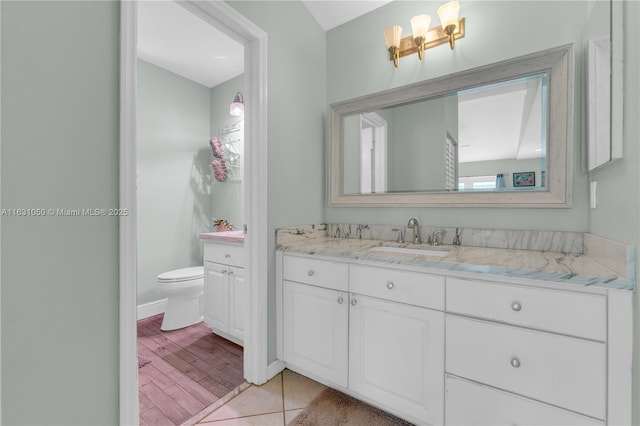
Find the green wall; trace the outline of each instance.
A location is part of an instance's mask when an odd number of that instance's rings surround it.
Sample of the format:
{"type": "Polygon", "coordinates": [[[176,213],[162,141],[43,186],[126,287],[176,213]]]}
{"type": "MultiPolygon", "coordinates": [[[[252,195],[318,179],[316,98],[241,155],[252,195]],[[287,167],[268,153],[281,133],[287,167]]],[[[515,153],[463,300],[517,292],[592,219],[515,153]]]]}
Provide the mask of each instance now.
{"type": "MultiPolygon", "coordinates": [[[[115,2],[1,1],[1,123],[1,200],[2,208],[59,208],[70,209],[118,207],[119,75],[119,4],[115,2]]],[[[2,216],[2,321],[2,425],[113,425],[118,423],[119,340],[118,335],[118,221],[116,217],[12,217],[2,216]]]]}
{"type": "Polygon", "coordinates": [[[158,274],[175,269],[202,265],[203,245],[197,234],[210,230],[210,197],[213,178],[209,168],[211,157],[209,145],[211,114],[211,89],[144,61],[138,60],[137,112],[137,268],[138,276],[137,285],[138,305],[162,299],[155,289],[158,274]]]}
{"type": "MultiPolygon", "coordinates": [[[[210,201],[211,218],[223,218],[228,220],[234,225],[234,229],[241,229],[244,223],[244,213],[243,209],[244,203],[244,182],[242,178],[243,169],[237,169],[237,179],[230,179],[224,183],[213,180],[210,201]]],[[[210,136],[219,136],[220,129],[238,121],[243,117],[234,117],[229,114],[229,106],[236,93],[244,91],[244,76],[240,75],[221,84],[211,88],[211,123],[210,136]]],[[[241,131],[226,135],[239,142],[232,143],[232,148],[241,154],[241,164],[244,159],[244,124],[241,131]]],[[[212,156],[208,162],[211,163],[212,156]]]]}
{"type": "MultiPolygon", "coordinates": [[[[584,59],[580,45],[583,31],[592,8],[587,2],[573,1],[542,2],[538,1],[475,1],[461,3],[461,15],[466,17],[466,37],[458,41],[454,52],[444,45],[427,51],[423,61],[419,61],[416,55],[401,58],[399,68],[394,68],[384,44],[383,30],[390,25],[402,25],[406,36],[410,31],[409,18],[420,13],[430,13],[437,22],[437,9],[442,1],[429,1],[421,2],[397,0],[370,13],[327,32],[327,100],[329,104],[479,66],[569,43],[575,43],[576,87],[574,97],[577,106],[582,104],[582,63],[584,59]],[[554,31],[541,31],[540,23],[554,31]]],[[[325,218],[326,222],[405,224],[409,217],[416,217],[424,225],[521,229],[525,222],[528,229],[587,231],[587,176],[578,166],[573,171],[573,207],[569,209],[442,208],[365,208],[327,207],[325,218]]],[[[575,109],[575,125],[574,162],[579,165],[582,130],[580,107],[575,109]]]]}
{"type": "Polygon", "coordinates": [[[275,229],[291,225],[323,222],[324,190],[324,117],[326,110],[325,83],[326,79],[325,34],[306,9],[301,3],[290,1],[231,1],[230,5],[236,9],[268,34],[268,208],[267,212],[269,267],[268,285],[269,301],[269,360],[274,361],[276,356],[275,325],[275,229]]]}
{"type": "MultiPolygon", "coordinates": [[[[597,209],[588,209],[589,232],[633,245],[638,253],[640,249],[640,151],[639,147],[640,131],[640,83],[638,79],[640,72],[640,30],[637,25],[640,20],[640,1],[624,1],[624,108],[623,141],[623,158],[589,173],[589,180],[597,182],[597,209]]],[[[634,388],[634,424],[640,424],[640,325],[638,308],[640,304],[640,292],[636,291],[634,301],[634,368],[633,372],[634,388]]],[[[636,253],[636,271],[640,271],[640,263],[636,253]]]]}

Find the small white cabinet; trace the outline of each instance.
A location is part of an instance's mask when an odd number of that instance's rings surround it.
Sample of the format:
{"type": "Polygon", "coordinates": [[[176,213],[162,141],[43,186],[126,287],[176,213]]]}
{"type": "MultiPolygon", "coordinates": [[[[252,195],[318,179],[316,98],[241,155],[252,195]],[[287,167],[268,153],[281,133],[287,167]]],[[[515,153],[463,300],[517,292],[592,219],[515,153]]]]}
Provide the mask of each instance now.
{"type": "Polygon", "coordinates": [[[243,258],[243,247],[236,244],[205,242],[204,281],[204,321],[212,328],[213,332],[234,342],[242,345],[244,340],[244,325],[246,314],[246,308],[248,304],[248,290],[244,279],[243,258]]]}

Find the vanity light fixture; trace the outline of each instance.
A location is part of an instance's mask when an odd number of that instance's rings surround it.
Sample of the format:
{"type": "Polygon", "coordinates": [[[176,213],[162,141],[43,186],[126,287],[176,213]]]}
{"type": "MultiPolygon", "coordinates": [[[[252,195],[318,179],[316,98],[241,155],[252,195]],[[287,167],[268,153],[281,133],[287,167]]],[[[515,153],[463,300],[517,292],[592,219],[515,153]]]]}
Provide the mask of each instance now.
{"type": "Polygon", "coordinates": [[[425,50],[438,46],[442,44],[448,43],[453,51],[455,44],[455,40],[463,38],[465,34],[465,18],[459,18],[460,4],[456,1],[451,1],[439,7],[438,12],[441,25],[428,29],[431,22],[431,17],[425,14],[414,16],[411,20],[411,25],[413,34],[401,39],[402,30],[401,26],[393,26],[385,29],[384,34],[387,47],[390,57],[396,68],[399,66],[399,58],[405,56],[418,52],[419,59],[422,60],[425,50]]]}
{"type": "Polygon", "coordinates": [[[242,94],[239,92],[237,92],[231,104],[230,105],[230,115],[239,117],[244,115],[244,103],[242,94]]]}

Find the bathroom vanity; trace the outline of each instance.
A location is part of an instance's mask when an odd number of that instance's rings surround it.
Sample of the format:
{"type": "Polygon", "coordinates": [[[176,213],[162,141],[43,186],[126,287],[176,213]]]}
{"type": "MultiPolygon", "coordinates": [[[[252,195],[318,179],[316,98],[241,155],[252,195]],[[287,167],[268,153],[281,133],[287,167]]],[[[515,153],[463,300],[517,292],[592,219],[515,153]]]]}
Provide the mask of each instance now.
{"type": "Polygon", "coordinates": [[[204,240],[204,320],[212,329],[215,333],[242,346],[244,340],[245,314],[248,298],[248,289],[244,277],[244,236],[242,231],[225,231],[200,234],[200,238],[204,240]]]}
{"type": "MultiPolygon", "coordinates": [[[[554,425],[577,424],[596,425],[631,423],[632,280],[597,262],[594,255],[458,246],[440,246],[438,255],[411,254],[412,245],[371,239],[308,237],[279,240],[277,256],[277,290],[279,335],[278,352],[286,367],[380,407],[415,424],[480,425],[521,424],[554,425]],[[372,250],[382,246],[409,248],[405,252],[372,250]]],[[[423,244],[420,249],[433,249],[423,244]]]]}

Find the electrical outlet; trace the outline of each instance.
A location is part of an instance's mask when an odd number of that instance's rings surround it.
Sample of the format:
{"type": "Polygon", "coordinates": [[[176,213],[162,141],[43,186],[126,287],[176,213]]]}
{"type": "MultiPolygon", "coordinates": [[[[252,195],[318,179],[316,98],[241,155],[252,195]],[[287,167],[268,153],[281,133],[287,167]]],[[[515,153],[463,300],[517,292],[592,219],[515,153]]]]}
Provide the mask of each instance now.
{"type": "Polygon", "coordinates": [[[591,189],[590,194],[590,206],[593,210],[597,208],[597,181],[592,181],[590,189],[591,189]]]}

